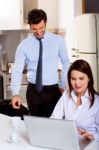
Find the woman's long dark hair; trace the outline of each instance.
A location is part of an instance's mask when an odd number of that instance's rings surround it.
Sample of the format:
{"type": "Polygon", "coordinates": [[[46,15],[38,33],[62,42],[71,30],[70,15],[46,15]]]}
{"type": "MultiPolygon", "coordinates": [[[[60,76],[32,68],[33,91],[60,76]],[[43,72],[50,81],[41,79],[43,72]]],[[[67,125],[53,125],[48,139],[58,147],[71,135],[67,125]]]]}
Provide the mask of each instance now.
{"type": "Polygon", "coordinates": [[[74,62],[73,63],[70,67],[68,71],[68,82],[70,93],[73,89],[71,83],[71,74],[72,70],[76,70],[86,74],[90,80],[89,79],[88,86],[88,90],[90,97],[90,107],[94,104],[95,94],[95,93],[98,94],[99,94],[99,93],[95,91],[94,86],[94,81],[92,71],[90,66],[89,63],[84,60],[80,59],[81,60],[77,60],[74,62]]]}

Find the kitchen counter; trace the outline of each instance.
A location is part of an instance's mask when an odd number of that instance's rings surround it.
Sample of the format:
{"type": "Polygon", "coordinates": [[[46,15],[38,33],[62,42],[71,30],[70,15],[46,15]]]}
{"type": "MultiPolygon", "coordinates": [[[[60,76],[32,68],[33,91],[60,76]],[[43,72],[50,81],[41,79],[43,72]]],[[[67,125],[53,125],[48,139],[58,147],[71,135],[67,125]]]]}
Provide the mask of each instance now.
{"type": "MultiPolygon", "coordinates": [[[[20,120],[20,124],[19,129],[20,133],[19,136],[20,140],[15,142],[9,142],[9,138],[11,134],[12,130],[11,125],[11,117],[4,115],[0,114],[0,122],[1,120],[0,125],[0,149],[3,150],[14,150],[12,149],[17,150],[52,150],[50,149],[38,147],[35,147],[29,144],[27,133],[25,124],[23,120],[20,120]]],[[[99,142],[96,142],[95,141],[91,142],[85,149],[82,150],[98,150],[99,148],[99,142]]]]}

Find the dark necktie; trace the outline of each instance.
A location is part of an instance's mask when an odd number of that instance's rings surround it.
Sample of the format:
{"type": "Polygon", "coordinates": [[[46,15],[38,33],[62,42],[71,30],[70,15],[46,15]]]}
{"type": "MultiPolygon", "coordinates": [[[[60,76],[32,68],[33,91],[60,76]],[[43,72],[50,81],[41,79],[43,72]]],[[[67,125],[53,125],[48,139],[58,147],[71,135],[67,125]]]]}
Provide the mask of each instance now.
{"type": "Polygon", "coordinates": [[[42,43],[41,39],[38,39],[39,43],[39,56],[37,69],[36,76],[36,89],[39,93],[42,89],[42,54],[43,50],[42,43]]]}

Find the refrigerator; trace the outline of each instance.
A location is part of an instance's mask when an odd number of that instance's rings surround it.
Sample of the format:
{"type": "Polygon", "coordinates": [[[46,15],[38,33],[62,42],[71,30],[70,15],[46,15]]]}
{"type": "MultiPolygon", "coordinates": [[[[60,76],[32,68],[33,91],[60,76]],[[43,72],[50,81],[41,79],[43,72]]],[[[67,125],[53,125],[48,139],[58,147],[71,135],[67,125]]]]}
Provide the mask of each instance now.
{"type": "Polygon", "coordinates": [[[72,62],[78,59],[83,59],[89,62],[90,66],[91,66],[94,78],[94,85],[95,89],[99,92],[99,14],[93,13],[89,13],[91,14],[82,14],[74,18],[74,37],[72,49],[72,62]]]}

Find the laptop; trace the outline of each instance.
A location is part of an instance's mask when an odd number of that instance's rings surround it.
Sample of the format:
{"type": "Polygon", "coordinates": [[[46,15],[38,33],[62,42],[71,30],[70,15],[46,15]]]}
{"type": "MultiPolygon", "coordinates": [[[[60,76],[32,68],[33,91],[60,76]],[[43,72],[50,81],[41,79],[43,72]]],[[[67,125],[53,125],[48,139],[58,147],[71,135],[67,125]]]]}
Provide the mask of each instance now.
{"type": "Polygon", "coordinates": [[[24,116],[24,119],[26,126],[30,144],[34,146],[46,148],[58,150],[80,150],[79,146],[78,137],[76,131],[75,123],[72,121],[61,120],[55,119],[46,118],[40,117],[28,116],[24,116]]]}

